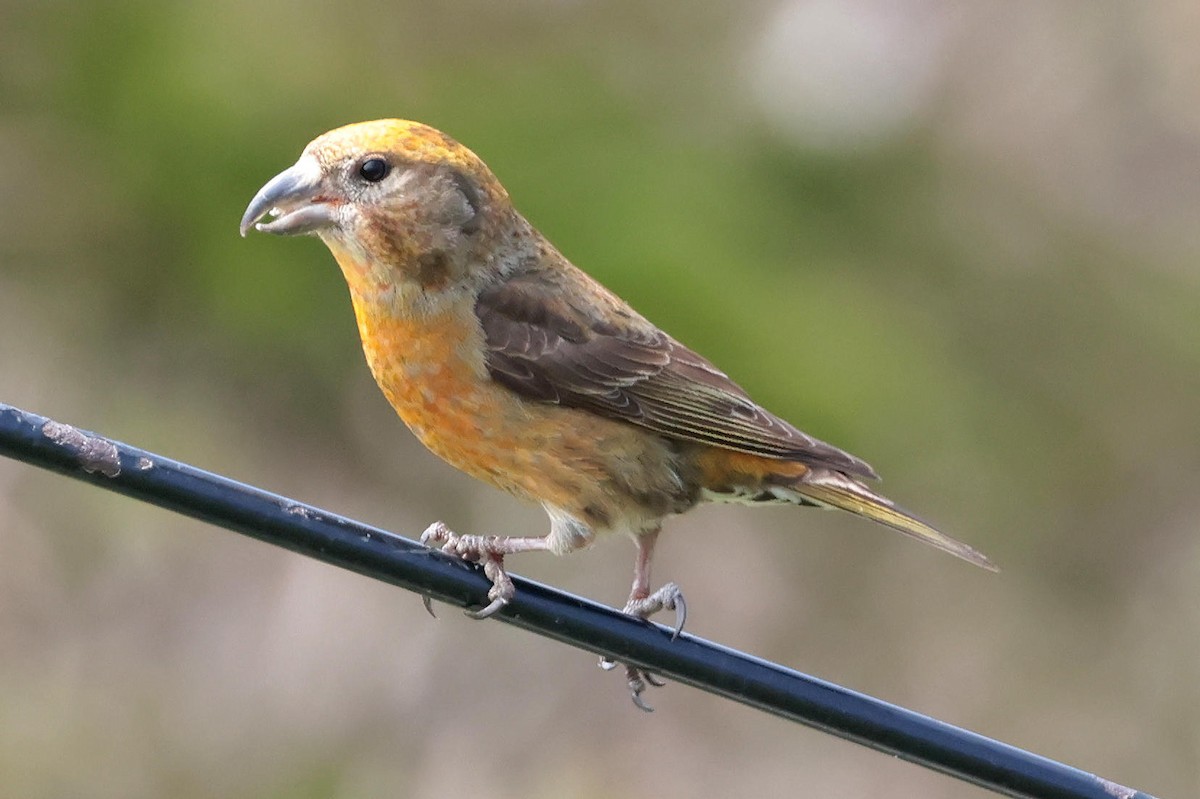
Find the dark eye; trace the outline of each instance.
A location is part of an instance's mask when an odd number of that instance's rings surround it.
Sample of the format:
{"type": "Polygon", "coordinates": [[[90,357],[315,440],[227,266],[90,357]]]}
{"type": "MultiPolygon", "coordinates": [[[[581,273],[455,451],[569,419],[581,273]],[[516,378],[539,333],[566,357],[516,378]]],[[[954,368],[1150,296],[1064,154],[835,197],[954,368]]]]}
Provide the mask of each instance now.
{"type": "Polygon", "coordinates": [[[380,157],[369,157],[361,163],[358,169],[359,176],[364,180],[371,183],[376,183],[383,180],[389,173],[391,168],[387,161],[380,157]]]}

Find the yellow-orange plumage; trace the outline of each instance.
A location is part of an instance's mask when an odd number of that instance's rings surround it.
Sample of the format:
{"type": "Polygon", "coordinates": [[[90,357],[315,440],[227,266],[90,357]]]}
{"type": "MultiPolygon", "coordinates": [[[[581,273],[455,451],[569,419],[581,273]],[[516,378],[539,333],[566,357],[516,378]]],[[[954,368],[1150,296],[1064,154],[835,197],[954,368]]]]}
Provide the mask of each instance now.
{"type": "MultiPolygon", "coordinates": [[[[715,366],[670,337],[569,262],[514,209],[502,185],[475,154],[441,132],[417,122],[382,120],[340,127],[311,142],[297,163],[263,187],[243,217],[243,232],[269,212],[273,219],[257,226],[266,233],[316,233],[332,251],[347,281],[367,361],[385,396],[412,431],[430,450],[468,474],[547,508],[552,530],[543,538],[486,539],[432,527],[423,538],[483,563],[494,584],[489,614],[512,599],[512,585],[502,567],[505,553],[539,549],[566,552],[589,544],[599,534],[618,531],[634,536],[640,550],[627,611],[644,616],[666,606],[682,613],[682,597],[673,585],[649,592],[649,562],[662,520],[705,501],[780,502],[836,507],[867,517],[990,569],[986,557],[908,514],[864,484],[876,476],[868,464],[795,428],[762,408],[715,366]]],[[[640,672],[630,671],[635,700],[644,684],[640,672]]]]}

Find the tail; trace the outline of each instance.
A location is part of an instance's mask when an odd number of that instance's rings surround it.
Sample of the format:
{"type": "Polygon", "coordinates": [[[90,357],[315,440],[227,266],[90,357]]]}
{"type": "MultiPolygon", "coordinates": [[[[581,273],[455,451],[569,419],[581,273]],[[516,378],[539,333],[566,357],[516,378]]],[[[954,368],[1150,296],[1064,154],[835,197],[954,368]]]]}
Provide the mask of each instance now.
{"type": "Polygon", "coordinates": [[[808,501],[821,506],[837,508],[877,522],[990,571],[998,571],[998,567],[984,555],[968,545],[942,533],[927,523],[895,505],[892,501],[873,492],[865,486],[839,472],[823,469],[815,469],[798,481],[788,485],[787,490],[796,494],[799,501],[808,501]]]}

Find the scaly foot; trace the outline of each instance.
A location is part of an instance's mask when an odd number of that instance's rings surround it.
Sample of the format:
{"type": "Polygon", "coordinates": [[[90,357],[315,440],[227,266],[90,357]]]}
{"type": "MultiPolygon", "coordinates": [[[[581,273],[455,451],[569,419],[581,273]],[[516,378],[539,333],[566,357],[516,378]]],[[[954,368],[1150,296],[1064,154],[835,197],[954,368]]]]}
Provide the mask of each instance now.
{"type": "MultiPolygon", "coordinates": [[[[515,594],[515,588],[504,567],[503,556],[514,550],[508,545],[509,539],[494,536],[460,535],[452,531],[443,523],[435,522],[424,531],[419,539],[422,544],[462,558],[469,561],[482,563],[485,575],[494,583],[488,594],[490,603],[479,611],[465,610],[465,615],[477,619],[485,619],[509,603],[515,594]]],[[[429,596],[423,596],[423,602],[428,612],[433,615],[431,602],[429,596]]]]}
{"type": "MultiPolygon", "coordinates": [[[[671,636],[673,641],[682,630],[686,619],[686,603],[679,587],[674,583],[668,583],[650,595],[643,597],[631,596],[623,610],[627,614],[644,620],[662,610],[673,610],[676,615],[676,623],[671,636]]],[[[653,712],[653,708],[644,701],[641,696],[648,686],[661,687],[665,684],[662,680],[641,668],[627,665],[625,669],[627,681],[633,703],[640,709],[646,712],[653,712]]],[[[606,658],[601,658],[600,667],[609,671],[618,664],[606,658]]]]}
{"type": "Polygon", "coordinates": [[[647,619],[652,615],[662,610],[671,610],[675,612],[676,622],[672,635],[672,641],[679,635],[686,621],[687,610],[685,601],[680,588],[676,583],[672,582],[664,585],[652,594],[640,598],[631,596],[623,610],[624,613],[643,619],[647,619]]]}

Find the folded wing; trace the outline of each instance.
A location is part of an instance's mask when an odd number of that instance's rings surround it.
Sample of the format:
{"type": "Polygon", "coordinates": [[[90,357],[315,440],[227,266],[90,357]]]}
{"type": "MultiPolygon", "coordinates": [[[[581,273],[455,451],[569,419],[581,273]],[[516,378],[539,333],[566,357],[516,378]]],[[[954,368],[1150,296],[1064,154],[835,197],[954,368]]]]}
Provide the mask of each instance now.
{"type": "Polygon", "coordinates": [[[659,330],[582,272],[571,267],[526,270],[481,293],[475,308],[487,341],[487,366],[492,378],[511,390],[535,400],[577,408],[642,427],[670,438],[686,440],[753,454],[828,467],[850,475],[875,478],[873,469],[860,459],[808,435],[756,404],[747,393],[714,365],[659,330]]]}

